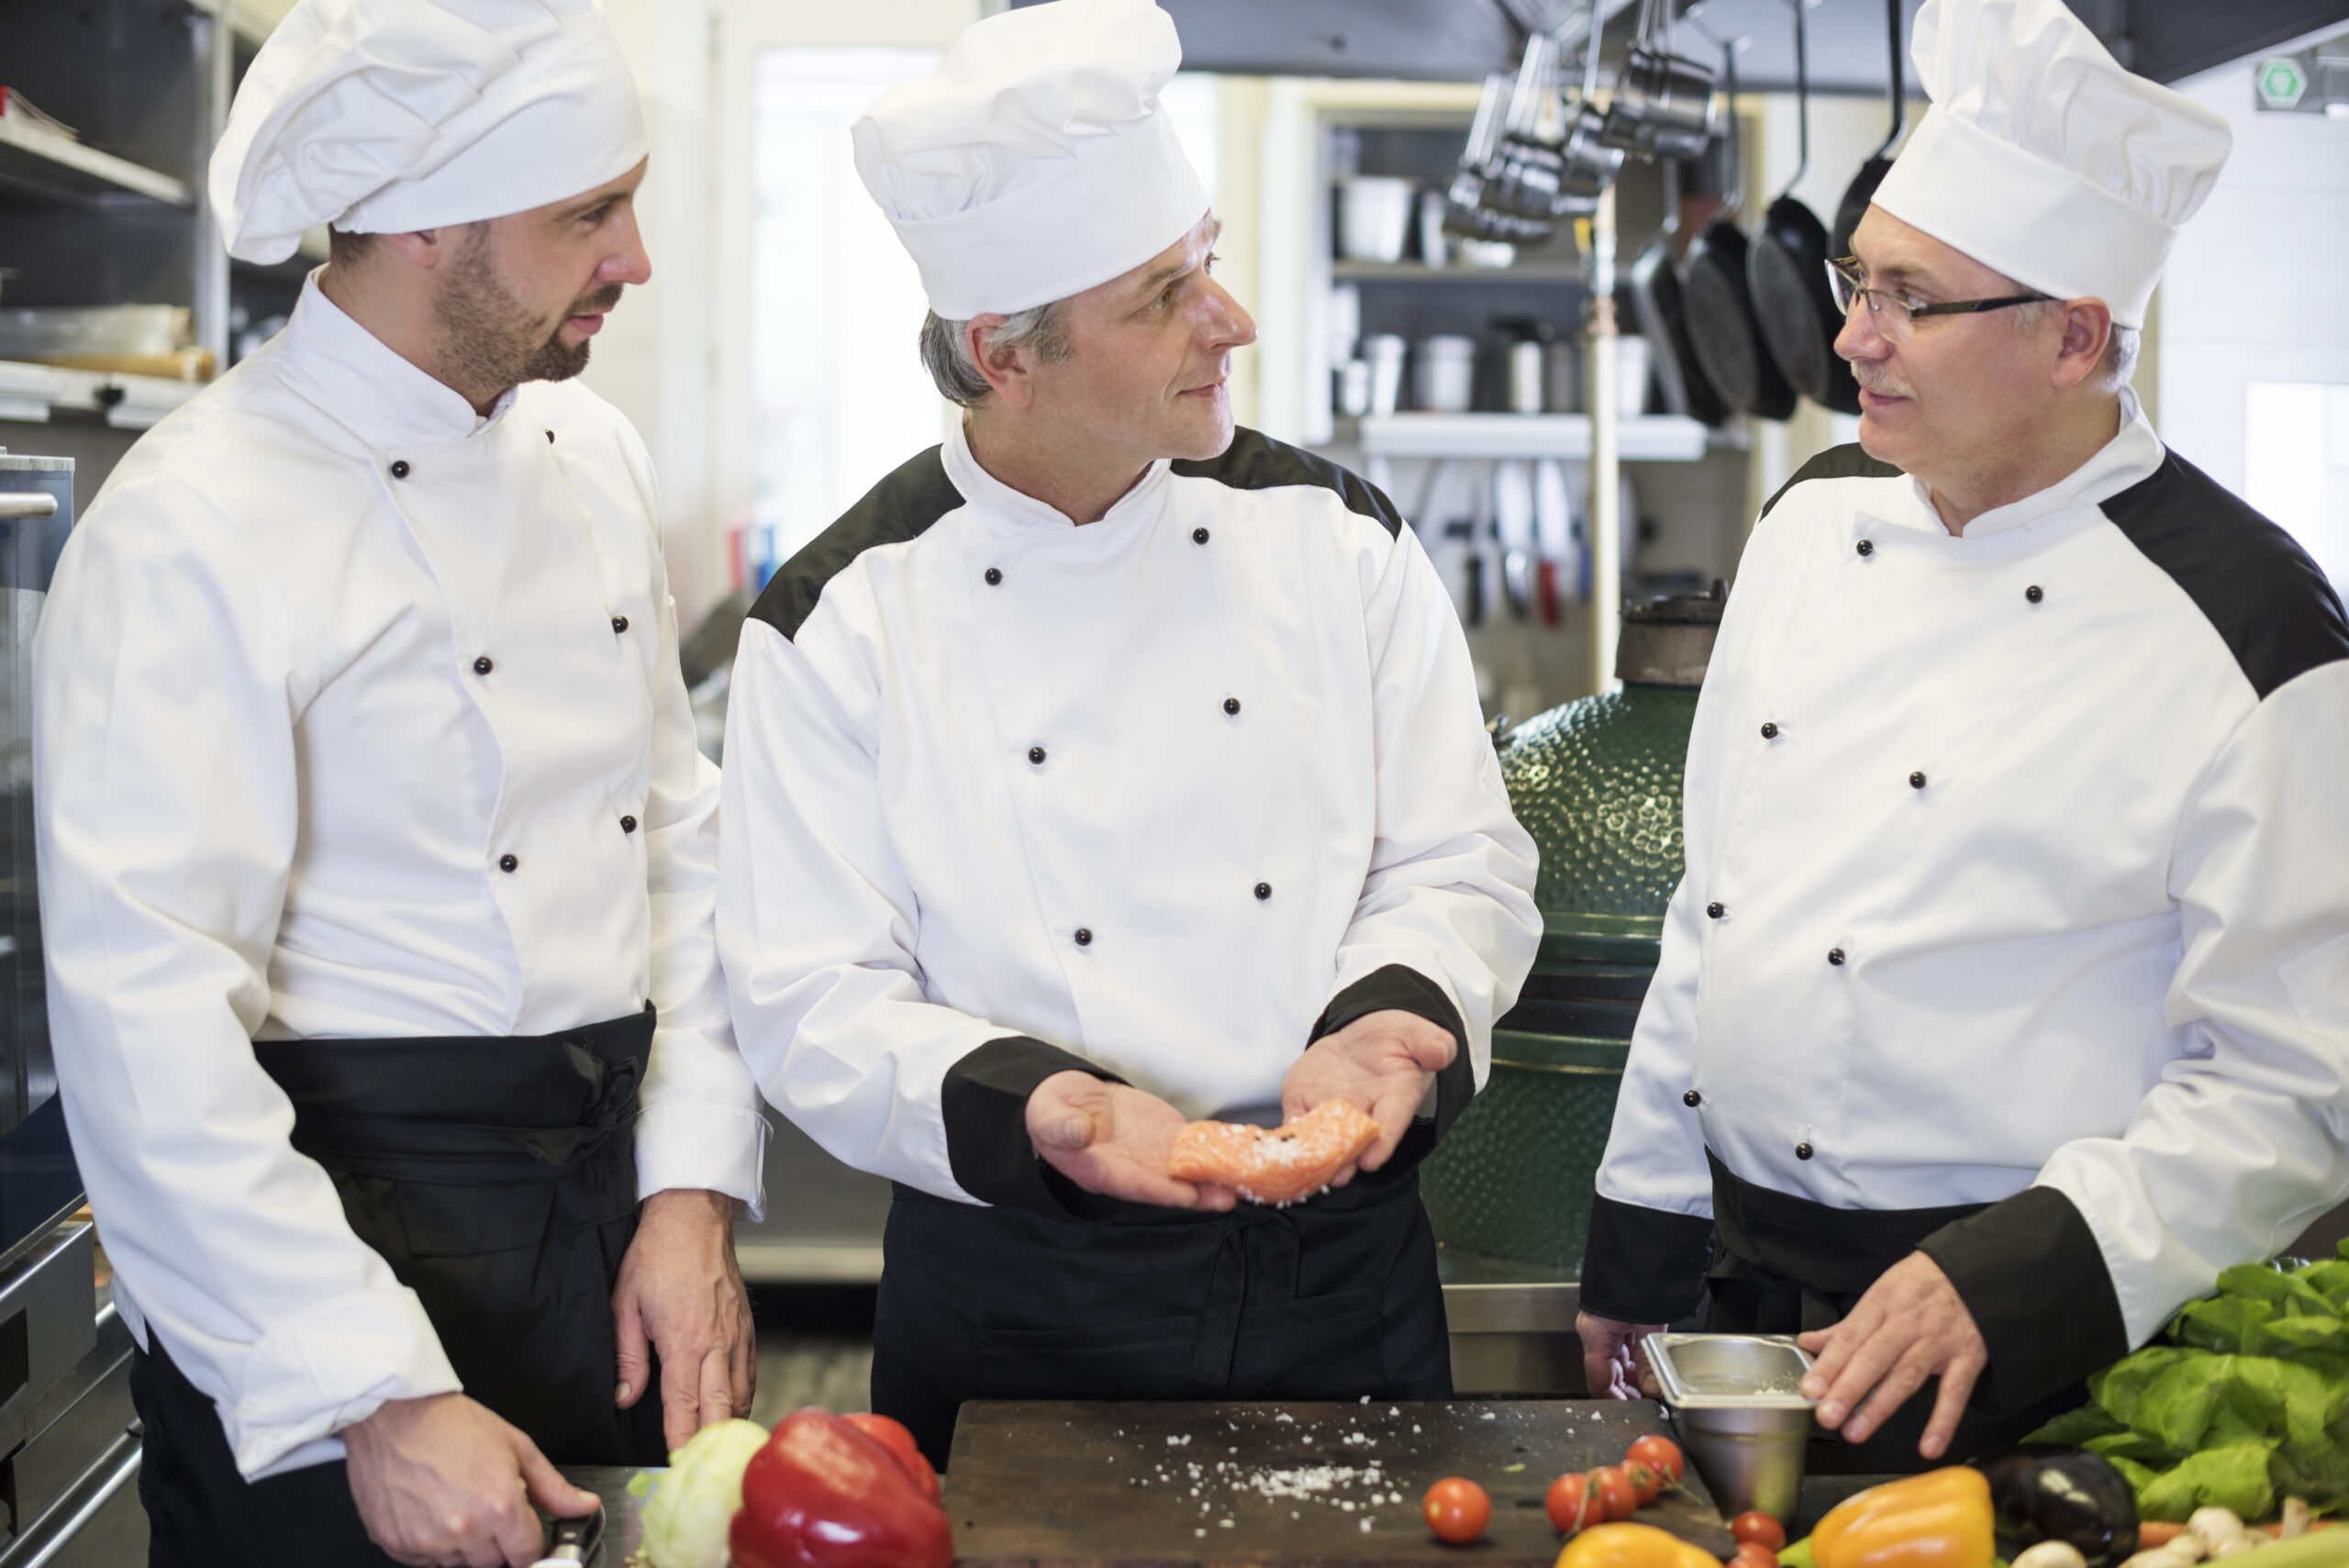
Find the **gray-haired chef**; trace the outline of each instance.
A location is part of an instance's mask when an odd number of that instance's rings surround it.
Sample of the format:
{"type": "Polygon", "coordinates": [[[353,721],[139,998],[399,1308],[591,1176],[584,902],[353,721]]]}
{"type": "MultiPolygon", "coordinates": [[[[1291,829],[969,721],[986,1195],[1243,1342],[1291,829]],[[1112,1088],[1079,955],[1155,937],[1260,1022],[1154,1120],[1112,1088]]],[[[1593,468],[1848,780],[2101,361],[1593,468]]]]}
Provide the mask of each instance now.
{"type": "Polygon", "coordinates": [[[922,351],[942,390],[965,410],[943,445],[913,456],[775,574],[745,625],[730,707],[718,928],[738,1033],[771,1099],[836,1156],[896,1181],[875,1330],[873,1396],[943,1465],[959,1403],[976,1397],[1442,1397],[1451,1391],[1442,1306],[1414,1166],[1482,1077],[1493,1018],[1510,1005],[1537,943],[1531,842],[1509,814],[1457,618],[1422,550],[1385,496],[1347,472],[1233,425],[1225,379],[1254,323],[1211,273],[1217,225],[1159,94],[1181,59],[1173,21],[1148,0],[1054,0],[976,22],[930,76],[885,93],[853,129],[860,172],[918,265],[932,306],[922,351]],[[1270,1123],[1341,1100],[1379,1123],[1378,1140],[1330,1176],[1343,1188],[1277,1209],[1170,1176],[1170,1143],[1188,1118],[1270,1123]]]}
{"type": "Polygon", "coordinates": [[[1693,1310],[1709,1269],[1713,1327],[1806,1335],[1820,1423],[1849,1438],[1813,1460],[1861,1470],[1900,1468],[2021,1436],[2078,1395],[2080,1378],[2144,1340],[2228,1265],[2271,1256],[2349,1188],[2349,632],[2335,592],[2295,542],[2164,445],[2128,389],[2129,370],[2170,241],[2217,181],[2231,139],[2220,116],[2121,68],[2060,0],[1927,0],[1913,48],[1933,105],[1881,186],[1834,278],[1848,316],[1837,345],[1862,384],[1860,442],[1817,458],[1766,506],[1746,549],[1698,710],[1686,772],[1686,859],[1600,1173],[1584,1277],[1584,1332],[1594,1386],[1631,1390],[1640,1331],[1693,1310]]]}
{"type": "Polygon", "coordinates": [[[38,639],[39,841],[52,1028],[69,1127],[139,1349],[132,1376],[146,1438],[141,1481],[157,1564],[533,1562],[543,1540],[525,1496],[559,1514],[593,1507],[549,1462],[659,1463],[668,1446],[749,1403],[751,1329],[729,1241],[733,1202],[757,1202],[764,1124],[732,1038],[712,938],[718,773],[696,754],[661,550],[661,504],[643,445],[623,417],[574,382],[606,312],[650,272],[631,213],[647,140],[629,71],[592,0],[301,0],[253,61],[212,165],[213,195],[234,254],[278,262],[312,224],[332,224],[334,260],[308,281],[284,333],[141,438],[64,549],[38,639]]]}

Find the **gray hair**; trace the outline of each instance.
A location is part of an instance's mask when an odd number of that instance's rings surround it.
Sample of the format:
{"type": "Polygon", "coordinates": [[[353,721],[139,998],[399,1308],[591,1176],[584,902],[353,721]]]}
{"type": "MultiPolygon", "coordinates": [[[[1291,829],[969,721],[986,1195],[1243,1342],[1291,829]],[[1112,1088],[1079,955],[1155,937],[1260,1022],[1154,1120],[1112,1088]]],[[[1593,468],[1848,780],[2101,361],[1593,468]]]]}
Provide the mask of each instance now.
{"type": "MultiPolygon", "coordinates": [[[[2142,337],[2140,329],[2115,324],[2110,327],[2109,339],[2099,368],[2108,390],[2115,390],[2130,383],[2141,348],[2142,337]]],[[[2026,333],[2036,330],[2051,310],[2062,303],[2052,299],[2036,301],[2015,307],[2018,329],[2026,333]]]]}
{"type": "MultiPolygon", "coordinates": [[[[968,341],[969,320],[947,320],[933,312],[928,314],[919,333],[919,354],[941,395],[960,406],[975,407],[989,395],[991,388],[969,352],[968,341]]],[[[1071,348],[1061,307],[1064,302],[1057,301],[1010,315],[985,334],[985,350],[989,355],[1008,349],[1030,348],[1041,361],[1055,362],[1067,359],[1071,348]]]]}

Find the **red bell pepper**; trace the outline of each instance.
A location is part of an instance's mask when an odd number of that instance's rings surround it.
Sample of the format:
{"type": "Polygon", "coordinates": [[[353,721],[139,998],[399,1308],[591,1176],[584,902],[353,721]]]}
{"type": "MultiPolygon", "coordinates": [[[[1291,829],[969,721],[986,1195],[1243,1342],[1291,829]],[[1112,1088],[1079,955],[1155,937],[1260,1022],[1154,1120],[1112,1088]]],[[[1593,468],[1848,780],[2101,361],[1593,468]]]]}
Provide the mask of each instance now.
{"type": "Polygon", "coordinates": [[[951,1568],[954,1555],[950,1523],[935,1497],[934,1472],[928,1485],[896,1451],[894,1441],[826,1411],[807,1407],[787,1416],[745,1468],[741,1507],[730,1526],[729,1543],[736,1568],[951,1568]]]}
{"type": "Polygon", "coordinates": [[[891,1417],[869,1413],[854,1413],[844,1416],[846,1421],[886,1447],[919,1485],[931,1501],[939,1501],[942,1490],[936,1471],[918,1448],[909,1429],[891,1417]]]}

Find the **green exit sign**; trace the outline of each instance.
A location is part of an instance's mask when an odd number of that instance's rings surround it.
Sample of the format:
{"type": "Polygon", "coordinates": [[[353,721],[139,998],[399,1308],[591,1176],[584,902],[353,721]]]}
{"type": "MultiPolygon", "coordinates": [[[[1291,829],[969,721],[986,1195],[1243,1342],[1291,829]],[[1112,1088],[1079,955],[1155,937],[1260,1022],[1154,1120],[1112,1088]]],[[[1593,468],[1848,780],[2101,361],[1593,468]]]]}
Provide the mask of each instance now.
{"type": "Polygon", "coordinates": [[[2258,66],[2254,80],[2262,106],[2277,110],[2290,110],[2298,107],[2306,93],[2309,83],[2307,72],[2300,61],[2291,55],[2266,59],[2258,66]]]}

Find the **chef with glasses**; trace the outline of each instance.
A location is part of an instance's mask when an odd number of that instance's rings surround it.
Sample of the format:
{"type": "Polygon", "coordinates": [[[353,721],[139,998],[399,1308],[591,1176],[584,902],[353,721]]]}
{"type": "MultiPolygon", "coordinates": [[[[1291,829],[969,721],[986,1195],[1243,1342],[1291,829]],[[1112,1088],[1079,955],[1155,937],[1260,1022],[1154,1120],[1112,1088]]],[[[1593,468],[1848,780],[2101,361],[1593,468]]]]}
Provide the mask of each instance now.
{"type": "Polygon", "coordinates": [[[1765,506],[1744,553],[1695,719],[1685,781],[1686,868],[1631,1049],[1590,1225],[1580,1325],[1594,1393],[1653,1390],[1641,1340],[1670,1321],[1803,1337],[1820,1424],[1847,1440],[1813,1455],[1812,1469],[1909,1470],[2021,1435],[2080,1397],[2083,1375],[2143,1342],[2225,1266],[2271,1256],[2349,1193],[2349,633],[2336,593],[2292,539],[2163,443],[2127,385],[2169,242],[2218,180],[2231,140],[2220,117],[2123,69],[2058,0],[1928,0],[1915,21],[1914,54],[1933,103],[1832,272],[1848,317],[1836,345],[1862,385],[1859,441],[1817,457],[1765,506]]]}

